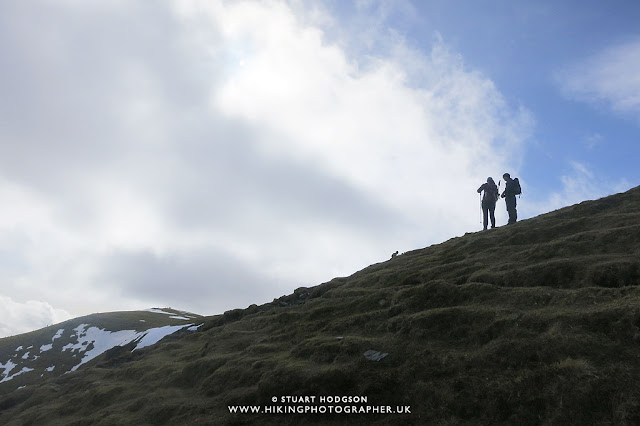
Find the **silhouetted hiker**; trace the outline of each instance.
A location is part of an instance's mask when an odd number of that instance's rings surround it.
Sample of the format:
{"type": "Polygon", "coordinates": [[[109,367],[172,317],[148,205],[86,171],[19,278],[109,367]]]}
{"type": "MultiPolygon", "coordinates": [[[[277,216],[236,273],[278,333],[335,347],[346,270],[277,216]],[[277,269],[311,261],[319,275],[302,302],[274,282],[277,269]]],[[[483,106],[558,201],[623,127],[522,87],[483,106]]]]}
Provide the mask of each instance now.
{"type": "Polygon", "coordinates": [[[488,216],[490,216],[491,224],[491,228],[495,228],[495,209],[496,203],[498,199],[498,188],[492,178],[488,176],[487,182],[483,184],[478,188],[477,192],[480,193],[484,190],[484,194],[481,203],[483,214],[483,229],[487,231],[488,221],[488,216]]]}
{"type": "Polygon", "coordinates": [[[508,224],[514,224],[517,220],[516,199],[516,195],[520,194],[521,190],[519,182],[517,178],[511,180],[510,174],[506,172],[503,176],[506,184],[504,192],[502,194],[502,198],[505,198],[506,206],[507,211],[509,216],[508,224]]]}

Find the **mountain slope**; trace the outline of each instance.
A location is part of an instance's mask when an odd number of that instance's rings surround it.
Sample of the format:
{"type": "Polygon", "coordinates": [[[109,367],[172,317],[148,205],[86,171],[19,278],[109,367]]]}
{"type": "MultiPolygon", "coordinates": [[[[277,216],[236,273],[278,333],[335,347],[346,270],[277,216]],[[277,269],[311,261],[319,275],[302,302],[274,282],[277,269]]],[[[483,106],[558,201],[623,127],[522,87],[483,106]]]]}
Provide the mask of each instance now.
{"type": "Polygon", "coordinates": [[[121,351],[103,355],[77,371],[11,392],[0,399],[0,424],[298,424],[302,421],[343,424],[640,424],[640,232],[640,188],[625,193],[572,206],[509,226],[472,234],[400,256],[312,288],[302,288],[271,303],[209,317],[198,330],[138,351],[121,351]],[[257,406],[259,414],[229,412],[239,405],[257,406]]]}
{"type": "Polygon", "coordinates": [[[181,330],[195,330],[195,322],[199,325],[201,316],[169,309],[150,309],[145,311],[104,313],[91,315],[70,320],[59,324],[21,335],[0,339],[0,393],[5,393],[23,386],[38,384],[45,378],[56,377],[76,370],[81,366],[115,347],[129,346],[132,351],[152,345],[166,336],[181,330]]]}

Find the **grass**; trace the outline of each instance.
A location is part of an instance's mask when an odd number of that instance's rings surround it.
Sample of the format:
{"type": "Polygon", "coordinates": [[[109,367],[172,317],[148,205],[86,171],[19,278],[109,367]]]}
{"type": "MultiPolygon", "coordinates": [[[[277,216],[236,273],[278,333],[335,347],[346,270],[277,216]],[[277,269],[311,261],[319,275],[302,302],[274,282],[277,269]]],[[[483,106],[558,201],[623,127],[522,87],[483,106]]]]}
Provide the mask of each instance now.
{"type": "Polygon", "coordinates": [[[301,288],[266,305],[234,310],[219,316],[206,318],[199,331],[134,352],[113,351],[76,372],[9,393],[0,398],[0,422],[4,424],[228,424],[408,424],[640,424],[640,235],[640,189],[563,209],[506,227],[452,239],[444,243],[408,253],[312,288],[301,288]],[[324,415],[230,414],[228,405],[271,405],[273,396],[359,395],[369,397],[369,405],[411,406],[411,414],[324,415]],[[363,354],[369,349],[389,354],[381,361],[368,361],[363,354]]]}

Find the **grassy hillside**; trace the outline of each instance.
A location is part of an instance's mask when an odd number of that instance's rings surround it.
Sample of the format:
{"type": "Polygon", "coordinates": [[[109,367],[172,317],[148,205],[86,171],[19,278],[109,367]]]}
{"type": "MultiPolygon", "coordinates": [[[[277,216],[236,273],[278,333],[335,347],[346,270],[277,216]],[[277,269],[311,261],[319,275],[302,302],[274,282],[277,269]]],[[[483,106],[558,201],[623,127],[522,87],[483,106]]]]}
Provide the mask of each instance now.
{"type": "Polygon", "coordinates": [[[0,399],[0,424],[298,424],[302,423],[349,424],[640,424],[640,243],[640,188],[626,193],[576,205],[509,226],[460,237],[371,266],[347,278],[339,278],[312,288],[302,288],[271,303],[208,318],[197,332],[166,339],[155,346],[136,351],[111,351],[75,372],[12,392],[0,399]],[[367,403],[320,403],[319,398],[329,396],[367,397],[367,403]],[[260,406],[261,414],[231,414],[228,407],[239,405],[260,406]],[[278,407],[287,405],[326,413],[277,414],[278,407]],[[287,404],[281,402],[286,396],[307,396],[305,401],[287,404]],[[344,412],[370,409],[367,415],[344,412]]]}

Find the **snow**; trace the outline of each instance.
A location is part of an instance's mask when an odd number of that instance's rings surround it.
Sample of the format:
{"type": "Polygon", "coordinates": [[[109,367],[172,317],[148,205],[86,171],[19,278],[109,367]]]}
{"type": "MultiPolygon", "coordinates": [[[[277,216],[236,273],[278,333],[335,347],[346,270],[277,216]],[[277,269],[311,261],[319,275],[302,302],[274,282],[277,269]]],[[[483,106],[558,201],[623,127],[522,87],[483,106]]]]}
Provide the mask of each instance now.
{"type": "Polygon", "coordinates": [[[189,331],[197,331],[197,329],[203,325],[205,324],[203,323],[201,324],[196,326],[192,326],[187,329],[189,331]]]}
{"type": "Polygon", "coordinates": [[[84,352],[83,356],[79,364],[75,365],[70,371],[74,371],[83,364],[88,362],[110,349],[117,346],[124,346],[131,342],[139,341],[134,350],[155,344],[160,340],[168,335],[172,334],[181,329],[190,327],[192,324],[154,328],[139,332],[132,330],[108,331],[94,327],[90,327],[86,324],[83,324],[74,329],[78,336],[78,341],[74,344],[70,343],[62,348],[63,351],[80,352],[84,352]],[[93,347],[89,350],[86,349],[93,343],[93,347]]]}
{"type": "Polygon", "coordinates": [[[53,348],[53,344],[49,344],[45,345],[42,345],[40,348],[40,352],[45,352],[52,349],[53,348]]]}
{"type": "Polygon", "coordinates": [[[68,344],[62,348],[62,351],[70,350],[72,352],[77,350],[81,352],[85,351],[84,355],[80,363],[73,367],[70,371],[75,371],[79,366],[91,360],[112,348],[116,346],[122,346],[139,338],[139,333],[133,330],[123,330],[114,332],[108,331],[94,327],[90,327],[86,324],[82,324],[75,329],[78,336],[78,340],[76,344],[68,344]],[[86,350],[90,343],[94,343],[92,349],[86,350]]]}
{"type": "Polygon", "coordinates": [[[156,328],[151,329],[147,330],[140,341],[138,343],[134,350],[138,349],[155,344],[160,340],[168,335],[172,334],[185,327],[192,326],[190,325],[167,326],[156,328]]]}
{"type": "Polygon", "coordinates": [[[58,338],[60,338],[64,332],[64,329],[59,329],[53,337],[52,340],[52,342],[58,338]]]}
{"type": "Polygon", "coordinates": [[[178,311],[176,312],[180,312],[184,315],[177,315],[174,313],[165,311],[161,309],[155,308],[150,308],[152,309],[147,309],[143,311],[162,314],[171,315],[171,318],[176,319],[184,320],[188,320],[194,318],[196,318],[188,312],[182,311],[178,311]]]}
{"type": "Polygon", "coordinates": [[[86,328],[90,325],[82,323],[84,324],[81,324],[72,330],[76,332],[75,334],[80,338],[83,334],[86,334],[86,328]]]}
{"type": "Polygon", "coordinates": [[[51,366],[47,368],[46,367],[45,371],[50,372],[52,372],[55,368],[55,366],[51,366]]]}
{"type": "Polygon", "coordinates": [[[143,311],[149,312],[163,314],[170,315],[174,315],[174,313],[167,312],[157,308],[150,308],[152,309],[147,309],[143,311]]]}
{"type": "Polygon", "coordinates": [[[27,360],[29,356],[29,352],[26,352],[22,357],[23,360],[27,360]]]}
{"type": "Polygon", "coordinates": [[[1,374],[5,376],[6,376],[18,365],[9,360],[4,364],[0,364],[0,368],[4,369],[4,372],[1,374]]]}
{"type": "Polygon", "coordinates": [[[14,352],[17,352],[23,349],[23,346],[20,346],[16,348],[14,352]]]}
{"type": "Polygon", "coordinates": [[[23,367],[22,370],[21,370],[13,375],[6,377],[2,380],[0,380],[0,384],[1,383],[11,380],[15,377],[21,374],[31,371],[35,370],[34,369],[26,367],[23,367]]]}

